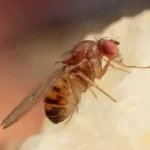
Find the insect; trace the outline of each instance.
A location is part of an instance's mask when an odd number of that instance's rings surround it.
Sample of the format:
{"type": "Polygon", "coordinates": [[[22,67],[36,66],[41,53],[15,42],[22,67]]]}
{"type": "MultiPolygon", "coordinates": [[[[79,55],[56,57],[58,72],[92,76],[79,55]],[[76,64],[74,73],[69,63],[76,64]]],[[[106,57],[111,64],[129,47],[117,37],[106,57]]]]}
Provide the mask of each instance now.
{"type": "Polygon", "coordinates": [[[70,50],[63,55],[63,60],[60,62],[62,66],[54,71],[47,79],[42,82],[25,97],[17,107],[13,109],[11,113],[7,116],[1,124],[2,128],[7,128],[19,120],[24,116],[40,101],[44,98],[45,113],[49,120],[56,124],[61,122],[65,120],[69,121],[75,111],[77,112],[81,98],[81,94],[89,89],[94,94],[91,87],[94,87],[111,99],[112,101],[116,102],[116,100],[106,92],[99,87],[94,81],[96,79],[100,79],[104,76],[107,71],[109,67],[123,71],[128,71],[122,68],[150,68],[150,66],[143,67],[137,66],[131,66],[124,64],[118,48],[119,42],[113,39],[102,38],[98,40],[86,40],[82,41],[77,44],[70,50]],[[102,62],[105,61],[105,65],[103,67],[102,62]],[[120,68],[114,64],[121,66],[120,68]]]}

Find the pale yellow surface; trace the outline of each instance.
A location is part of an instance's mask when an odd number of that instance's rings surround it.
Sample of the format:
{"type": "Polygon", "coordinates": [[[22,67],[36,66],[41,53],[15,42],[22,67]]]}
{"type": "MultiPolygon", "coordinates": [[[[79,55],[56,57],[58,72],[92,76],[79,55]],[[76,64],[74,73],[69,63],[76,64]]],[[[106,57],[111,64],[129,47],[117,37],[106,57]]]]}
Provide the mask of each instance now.
{"type": "MultiPolygon", "coordinates": [[[[129,74],[115,70],[110,68],[106,75],[102,80],[97,82],[102,88],[119,102],[114,103],[108,98],[97,90],[94,91],[98,94],[98,99],[95,99],[89,91],[82,96],[82,101],[80,105],[80,109],[78,114],[75,114],[69,124],[65,125],[63,123],[56,126],[46,120],[41,134],[30,138],[25,141],[20,150],[101,150],[150,150],[150,69],[144,70],[132,69],[132,73],[129,74]]],[[[127,17],[122,18],[118,21],[113,23],[101,33],[90,34],[84,39],[93,39],[93,37],[98,37],[109,36],[118,37],[120,44],[119,48],[125,63],[145,66],[150,65],[150,11],[147,10],[135,16],[129,18],[127,17]]]]}

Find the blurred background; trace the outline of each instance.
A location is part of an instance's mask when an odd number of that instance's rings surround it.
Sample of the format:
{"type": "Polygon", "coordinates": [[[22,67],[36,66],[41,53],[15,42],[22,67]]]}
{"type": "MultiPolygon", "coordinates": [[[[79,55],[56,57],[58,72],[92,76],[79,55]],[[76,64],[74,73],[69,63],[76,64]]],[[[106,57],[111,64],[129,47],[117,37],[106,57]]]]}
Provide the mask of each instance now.
{"type": "MultiPolygon", "coordinates": [[[[75,44],[80,41],[89,33],[95,33],[101,31],[114,21],[124,16],[132,16],[150,7],[150,1],[148,0],[96,0],[35,0],[24,0],[20,1],[18,0],[12,1],[4,0],[0,0],[0,77],[0,121],[2,121],[7,114],[14,108],[31,89],[50,73],[53,71],[54,66],[54,62],[59,60],[60,55],[71,48],[75,44]]],[[[9,149],[12,147],[15,142],[21,141],[27,137],[39,133],[44,115],[43,102],[40,102],[30,113],[17,123],[11,127],[5,130],[0,128],[0,150],[9,149]]]]}

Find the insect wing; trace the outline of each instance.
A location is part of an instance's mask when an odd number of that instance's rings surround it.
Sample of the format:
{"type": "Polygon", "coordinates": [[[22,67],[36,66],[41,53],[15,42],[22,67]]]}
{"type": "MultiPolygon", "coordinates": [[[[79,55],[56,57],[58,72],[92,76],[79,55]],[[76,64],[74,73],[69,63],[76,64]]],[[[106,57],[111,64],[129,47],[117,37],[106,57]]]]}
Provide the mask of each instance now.
{"type": "Polygon", "coordinates": [[[49,88],[53,88],[54,87],[57,80],[62,74],[64,72],[65,68],[64,66],[58,69],[51,75],[45,80],[41,83],[26,96],[17,107],[15,107],[9,115],[5,118],[1,124],[4,127],[2,128],[6,128],[13,124],[19,120],[24,116],[39,102],[44,96],[46,92],[49,88]]]}

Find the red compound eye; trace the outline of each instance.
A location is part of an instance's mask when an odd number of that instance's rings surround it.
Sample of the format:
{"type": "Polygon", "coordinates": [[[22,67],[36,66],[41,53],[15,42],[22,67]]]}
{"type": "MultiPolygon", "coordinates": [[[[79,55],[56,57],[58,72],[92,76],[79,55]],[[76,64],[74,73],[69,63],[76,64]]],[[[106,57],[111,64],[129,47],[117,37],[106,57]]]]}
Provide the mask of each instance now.
{"type": "Polygon", "coordinates": [[[103,49],[104,53],[109,54],[107,55],[112,55],[113,56],[117,54],[118,52],[117,46],[114,42],[110,41],[105,41],[103,44],[103,49]]]}

